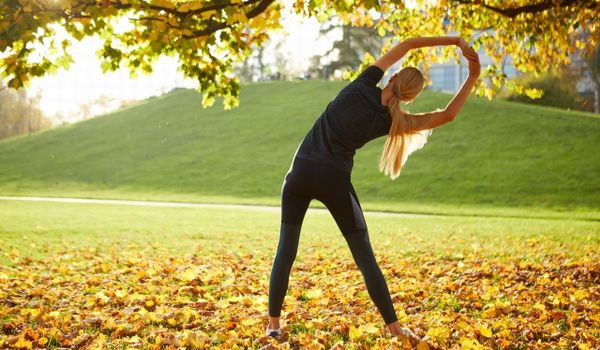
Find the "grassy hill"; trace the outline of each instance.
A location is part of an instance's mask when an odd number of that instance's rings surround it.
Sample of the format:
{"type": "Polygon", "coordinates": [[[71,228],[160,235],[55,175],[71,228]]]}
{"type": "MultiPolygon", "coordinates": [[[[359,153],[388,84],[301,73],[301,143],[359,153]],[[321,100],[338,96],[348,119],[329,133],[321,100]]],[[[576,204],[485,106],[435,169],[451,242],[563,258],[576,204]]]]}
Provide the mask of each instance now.
{"type": "MultiPolygon", "coordinates": [[[[341,82],[306,81],[251,84],[242,88],[240,107],[226,112],[219,106],[202,110],[198,93],[190,90],[180,90],[107,115],[0,142],[0,195],[34,195],[245,203],[278,204],[281,185],[295,149],[326,105],[345,83],[341,82]]],[[[377,171],[377,162],[384,138],[380,138],[357,152],[353,182],[365,209],[450,213],[502,213],[506,215],[527,215],[536,213],[600,217],[600,118],[590,114],[505,102],[471,98],[454,122],[435,129],[426,147],[411,156],[401,176],[393,182],[377,171]]],[[[411,107],[411,111],[429,110],[445,106],[452,96],[425,91],[411,107]]]]}

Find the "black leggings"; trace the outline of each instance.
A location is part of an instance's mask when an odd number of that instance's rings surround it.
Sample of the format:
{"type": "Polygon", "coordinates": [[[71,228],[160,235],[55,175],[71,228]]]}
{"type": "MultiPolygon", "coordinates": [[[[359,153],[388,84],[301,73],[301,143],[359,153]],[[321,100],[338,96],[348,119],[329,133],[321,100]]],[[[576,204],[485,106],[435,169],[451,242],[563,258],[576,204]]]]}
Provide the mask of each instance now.
{"type": "Polygon", "coordinates": [[[369,239],[366,223],[357,197],[350,180],[350,174],[329,165],[298,157],[295,157],[290,170],[285,178],[282,190],[282,215],[279,242],[271,273],[269,292],[269,316],[279,318],[285,294],[287,291],[290,272],[297,253],[301,226],[310,201],[316,199],[322,202],[329,210],[341,231],[350,249],[355,262],[359,268],[366,284],[368,292],[383,318],[386,324],[394,323],[397,318],[385,279],[376,261],[369,239]]]}

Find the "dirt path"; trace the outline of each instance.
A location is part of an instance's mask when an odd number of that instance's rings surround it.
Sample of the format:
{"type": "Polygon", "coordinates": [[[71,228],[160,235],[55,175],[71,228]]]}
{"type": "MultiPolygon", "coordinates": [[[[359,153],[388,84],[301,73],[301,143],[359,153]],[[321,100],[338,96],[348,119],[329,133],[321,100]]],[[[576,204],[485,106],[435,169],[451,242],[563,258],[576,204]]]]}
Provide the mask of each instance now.
{"type": "MultiPolygon", "coordinates": [[[[91,199],[77,198],[55,197],[37,197],[15,196],[0,196],[0,200],[36,201],[47,202],[73,203],[90,204],[111,204],[122,205],[145,206],[172,207],[207,208],[228,209],[255,210],[273,212],[280,212],[280,206],[255,205],[235,204],[216,204],[202,203],[180,202],[150,201],[110,199],[91,199]]],[[[372,211],[365,211],[365,215],[374,216],[416,217],[430,217],[436,215],[424,214],[404,213],[372,211]]],[[[314,212],[323,212],[327,209],[321,208],[310,208],[309,211],[314,212]]]]}

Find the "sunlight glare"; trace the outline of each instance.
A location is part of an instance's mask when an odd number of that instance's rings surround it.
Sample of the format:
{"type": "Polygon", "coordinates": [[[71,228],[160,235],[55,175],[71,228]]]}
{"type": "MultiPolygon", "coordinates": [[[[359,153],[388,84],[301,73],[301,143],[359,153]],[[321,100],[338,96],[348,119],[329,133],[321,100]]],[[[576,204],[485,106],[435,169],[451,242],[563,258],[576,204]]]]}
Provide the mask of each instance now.
{"type": "MultiPolygon", "coordinates": [[[[183,75],[177,71],[177,63],[175,59],[170,57],[160,57],[154,65],[154,72],[150,75],[139,74],[138,78],[132,80],[128,69],[120,69],[114,72],[103,73],[96,52],[105,42],[97,36],[83,38],[81,42],[76,41],[72,38],[68,39],[74,43],[68,50],[74,60],[68,70],[59,69],[57,74],[33,79],[30,88],[30,92],[41,95],[40,106],[47,116],[56,121],[71,122],[91,116],[108,112],[119,107],[122,101],[140,100],[167,92],[176,86],[191,87],[196,86],[188,79],[184,79],[183,75]]],[[[57,35],[69,38],[63,28],[57,29],[57,35]]]]}
{"type": "MultiPolygon", "coordinates": [[[[73,122],[117,109],[123,101],[139,100],[165,93],[176,87],[195,88],[196,84],[192,79],[184,77],[177,69],[178,64],[175,58],[161,56],[153,66],[155,71],[149,75],[140,74],[138,78],[132,79],[127,69],[120,69],[115,72],[102,73],[96,52],[104,42],[98,36],[88,37],[79,42],[74,39],[59,25],[55,25],[56,35],[55,42],[59,44],[66,39],[73,43],[67,51],[73,56],[74,62],[67,71],[59,69],[57,74],[33,79],[29,88],[31,94],[40,94],[40,106],[46,115],[56,123],[65,122],[73,122]]],[[[334,30],[327,34],[319,34],[319,23],[315,18],[305,19],[293,13],[292,6],[293,0],[284,0],[286,5],[282,12],[283,31],[271,33],[272,41],[265,48],[264,64],[283,67],[289,72],[298,76],[308,70],[311,56],[325,54],[333,41],[341,38],[342,30],[334,30]]],[[[125,32],[135,27],[125,15],[112,22],[116,33],[125,32]]],[[[47,48],[40,48],[40,55],[48,54],[47,48]]]]}

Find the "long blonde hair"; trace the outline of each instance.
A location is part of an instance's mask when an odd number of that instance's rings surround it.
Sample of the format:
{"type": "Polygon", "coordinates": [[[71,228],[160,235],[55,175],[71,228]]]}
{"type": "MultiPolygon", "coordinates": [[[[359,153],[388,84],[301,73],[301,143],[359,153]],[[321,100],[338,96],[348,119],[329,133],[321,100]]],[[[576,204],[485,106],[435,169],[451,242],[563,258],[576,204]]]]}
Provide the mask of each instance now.
{"type": "Polygon", "coordinates": [[[400,174],[401,169],[411,153],[423,147],[432,130],[412,131],[410,121],[406,116],[400,106],[402,102],[406,103],[412,101],[422,90],[424,83],[424,79],[420,70],[414,67],[404,67],[396,73],[392,88],[392,95],[389,102],[388,107],[392,121],[390,129],[381,156],[379,164],[379,170],[392,179],[397,178],[400,174]]]}

